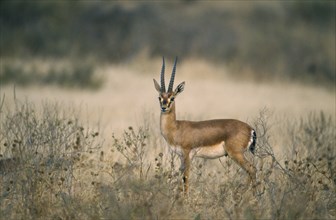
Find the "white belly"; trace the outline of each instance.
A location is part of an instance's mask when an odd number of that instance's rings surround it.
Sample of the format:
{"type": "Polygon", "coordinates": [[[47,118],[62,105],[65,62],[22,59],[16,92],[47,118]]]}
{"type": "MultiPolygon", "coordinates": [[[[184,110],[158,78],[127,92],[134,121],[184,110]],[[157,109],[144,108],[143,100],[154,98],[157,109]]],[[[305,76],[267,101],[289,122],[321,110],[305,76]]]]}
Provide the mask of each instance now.
{"type": "Polygon", "coordinates": [[[194,156],[203,158],[212,159],[218,158],[223,156],[227,153],[226,152],[224,148],[225,144],[224,141],[223,141],[218,144],[213,145],[209,146],[205,146],[194,148],[191,150],[190,154],[190,158],[193,158],[194,156]]]}

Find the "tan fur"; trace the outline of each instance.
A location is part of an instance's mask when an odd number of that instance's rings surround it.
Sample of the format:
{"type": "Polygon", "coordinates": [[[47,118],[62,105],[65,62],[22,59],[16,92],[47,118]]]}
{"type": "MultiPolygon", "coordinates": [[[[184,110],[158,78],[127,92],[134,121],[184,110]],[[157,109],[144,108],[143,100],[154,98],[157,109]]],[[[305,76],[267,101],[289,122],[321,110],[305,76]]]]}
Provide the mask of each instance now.
{"type": "MultiPolygon", "coordinates": [[[[228,154],[232,159],[248,173],[251,180],[255,184],[255,179],[256,171],[254,166],[246,160],[244,153],[252,142],[252,133],[253,129],[247,124],[238,120],[232,119],[222,119],[202,121],[190,121],[176,120],[175,100],[176,96],[184,90],[184,82],[178,85],[175,91],[162,91],[158,83],[154,80],[155,87],[159,94],[159,98],[161,110],[160,123],[161,134],[174,151],[180,156],[181,162],[181,171],[183,175],[184,188],[184,192],[188,193],[188,185],[190,165],[190,161],[194,156],[199,157],[214,159],[228,154]]],[[[163,73],[160,77],[164,77],[163,73]]]]}

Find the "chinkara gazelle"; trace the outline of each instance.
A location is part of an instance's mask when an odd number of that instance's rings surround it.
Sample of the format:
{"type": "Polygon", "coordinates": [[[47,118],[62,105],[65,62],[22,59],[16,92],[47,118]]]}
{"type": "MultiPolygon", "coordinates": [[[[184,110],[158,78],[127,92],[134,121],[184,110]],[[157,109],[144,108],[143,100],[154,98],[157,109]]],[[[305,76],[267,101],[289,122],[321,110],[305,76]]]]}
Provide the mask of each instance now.
{"type": "Polygon", "coordinates": [[[165,61],[163,57],[163,62],[161,72],[161,87],[154,78],[155,88],[159,94],[159,100],[161,109],[160,124],[161,133],[162,135],[173,151],[177,153],[181,160],[181,165],[180,169],[182,173],[183,181],[183,189],[186,194],[188,191],[188,187],[190,167],[191,161],[193,157],[200,157],[210,159],[218,158],[224,156],[228,156],[232,159],[249,174],[249,178],[254,186],[256,179],[256,168],[245,158],[244,153],[248,150],[254,154],[257,139],[255,130],[249,125],[241,121],[233,119],[222,119],[202,121],[194,121],[176,120],[175,100],[176,96],[184,90],[185,82],[180,83],[173,91],[174,80],[176,69],[177,57],[175,60],[168,89],[166,92],[165,83],[165,61]]]}

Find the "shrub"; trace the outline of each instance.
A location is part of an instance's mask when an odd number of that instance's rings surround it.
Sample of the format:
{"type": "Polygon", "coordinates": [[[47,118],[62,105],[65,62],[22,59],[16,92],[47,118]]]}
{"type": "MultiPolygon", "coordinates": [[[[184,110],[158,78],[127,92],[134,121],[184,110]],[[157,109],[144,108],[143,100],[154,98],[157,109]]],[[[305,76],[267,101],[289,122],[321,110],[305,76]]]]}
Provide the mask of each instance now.
{"type": "Polygon", "coordinates": [[[56,58],[77,56],[80,60],[93,57],[98,61],[109,62],[126,62],[147,50],[150,56],[162,56],[190,58],[194,57],[227,64],[233,75],[240,77],[248,76],[257,80],[284,79],[326,85],[332,88],[335,81],[335,1],[311,1],[286,1],[267,3],[240,3],[214,2],[206,4],[196,1],[182,2],[152,4],[147,2],[132,3],[112,2],[94,2],[70,1],[34,2],[1,1],[0,16],[2,33],[1,38],[1,55],[7,57],[43,57],[56,58]]]}
{"type": "Polygon", "coordinates": [[[335,163],[335,148],[334,150],[335,119],[324,114],[312,114],[299,120],[293,120],[285,126],[289,133],[282,135],[287,140],[285,157],[282,161],[274,153],[272,147],[272,139],[269,122],[272,118],[265,109],[255,118],[254,125],[258,136],[256,156],[246,152],[248,158],[256,164],[258,170],[257,175],[258,184],[255,190],[252,186],[245,184],[247,174],[230,159],[208,160],[196,158],[192,161],[189,197],[185,197],[180,193],[181,175],[178,169],[178,161],[175,154],[170,154],[165,150],[157,154],[151,153],[156,147],[159,138],[151,133],[148,124],[140,128],[128,127],[120,137],[113,135],[112,141],[108,146],[114,157],[105,159],[101,135],[96,131],[84,128],[76,117],[76,112],[63,109],[58,104],[45,103],[40,110],[28,102],[20,103],[17,99],[11,109],[0,102],[1,123],[0,138],[0,180],[2,186],[0,190],[0,216],[10,219],[42,219],[46,218],[65,219],[69,218],[92,219],[151,219],[155,218],[204,219],[254,219],[258,218],[277,219],[299,219],[316,218],[331,219],[335,218],[335,163]]]}
{"type": "Polygon", "coordinates": [[[1,216],[13,219],[25,218],[28,219],[35,219],[43,217],[62,218],[65,216],[77,216],[76,211],[76,199],[84,196],[78,187],[78,184],[86,185],[81,183],[84,166],[88,162],[86,158],[101,147],[100,143],[96,139],[98,132],[83,128],[75,116],[75,112],[68,111],[62,110],[60,105],[54,104],[44,103],[41,110],[37,108],[29,102],[22,103],[16,100],[14,107],[5,109],[4,105],[0,110],[1,114],[0,149],[0,174],[1,178],[0,203],[0,210],[1,216]]]}
{"type": "MultiPolygon", "coordinates": [[[[66,64],[47,62],[47,66],[47,68],[42,68],[34,64],[14,62],[4,62],[1,68],[0,75],[0,80],[2,85],[11,84],[16,84],[20,86],[39,85],[54,85],[62,87],[71,88],[96,89],[100,88],[103,83],[103,78],[97,76],[94,65],[89,63],[84,63],[74,62],[70,64],[66,64]]],[[[42,65],[46,65],[46,64],[39,64],[42,65]]]]}

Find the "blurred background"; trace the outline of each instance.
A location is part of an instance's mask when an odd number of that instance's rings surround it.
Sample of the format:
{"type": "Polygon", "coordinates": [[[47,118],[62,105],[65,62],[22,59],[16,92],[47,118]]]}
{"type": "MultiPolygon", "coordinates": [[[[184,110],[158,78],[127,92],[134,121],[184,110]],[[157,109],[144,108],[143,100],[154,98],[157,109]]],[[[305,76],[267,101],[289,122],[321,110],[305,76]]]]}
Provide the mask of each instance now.
{"type": "MultiPolygon", "coordinates": [[[[34,58],[45,59],[88,60],[92,63],[127,63],[144,53],[150,58],[166,56],[172,59],[177,56],[183,59],[192,58],[202,59],[215,64],[224,64],[230,70],[230,74],[255,80],[280,80],[284,79],[329,87],[333,87],[335,80],[335,1],[309,1],[209,1],[186,0],[170,2],[164,1],[18,1],[3,0],[1,4],[0,14],[1,34],[1,59],[14,58],[25,60],[34,58]]],[[[14,80],[17,84],[31,83],[28,79],[23,79],[7,62],[2,62],[1,76],[2,85],[14,80]]],[[[89,65],[75,68],[77,78],[88,75],[91,67],[89,65]]],[[[48,78],[63,78],[54,75],[48,78]]],[[[54,79],[44,79],[45,83],[54,79]]],[[[63,75],[64,81],[70,81],[63,75]]],[[[90,82],[82,82],[83,86],[90,82]]]]}
{"type": "Polygon", "coordinates": [[[336,134],[335,48],[335,0],[268,1],[262,0],[218,1],[178,0],[143,1],[73,0],[0,0],[0,215],[0,219],[156,219],[200,219],[205,218],[213,219],[336,219],[335,182],[336,134]],[[157,92],[153,84],[153,78],[159,81],[163,55],[166,61],[166,83],[170,75],[174,59],[179,56],[174,86],[186,81],[185,91],[176,98],[177,119],[202,120],[221,118],[235,118],[248,123],[256,129],[258,138],[257,152],[266,149],[269,157],[252,159],[259,164],[258,173],[263,192],[256,195],[244,186],[246,174],[229,159],[215,160],[193,159],[190,200],[181,201],[175,193],[181,178],[178,172],[179,160],[169,149],[160,132],[160,111],[157,92]]]}

